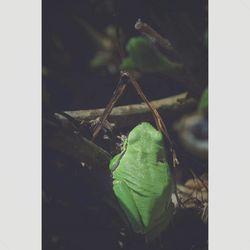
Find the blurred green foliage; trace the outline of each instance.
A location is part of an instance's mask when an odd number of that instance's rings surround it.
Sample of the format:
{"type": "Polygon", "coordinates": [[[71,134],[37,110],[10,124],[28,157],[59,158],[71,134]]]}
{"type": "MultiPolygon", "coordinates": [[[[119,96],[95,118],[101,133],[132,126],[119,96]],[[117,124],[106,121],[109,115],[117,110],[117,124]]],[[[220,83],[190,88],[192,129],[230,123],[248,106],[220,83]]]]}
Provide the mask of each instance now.
{"type": "Polygon", "coordinates": [[[124,59],[121,65],[121,69],[130,70],[138,70],[145,73],[153,73],[151,72],[165,73],[171,75],[181,74],[183,71],[183,65],[170,60],[164,55],[145,38],[143,37],[132,37],[128,42],[126,49],[128,53],[128,57],[124,59]]]}
{"type": "Polygon", "coordinates": [[[207,88],[203,91],[198,107],[198,111],[202,112],[206,112],[208,109],[208,88],[207,88]]]}

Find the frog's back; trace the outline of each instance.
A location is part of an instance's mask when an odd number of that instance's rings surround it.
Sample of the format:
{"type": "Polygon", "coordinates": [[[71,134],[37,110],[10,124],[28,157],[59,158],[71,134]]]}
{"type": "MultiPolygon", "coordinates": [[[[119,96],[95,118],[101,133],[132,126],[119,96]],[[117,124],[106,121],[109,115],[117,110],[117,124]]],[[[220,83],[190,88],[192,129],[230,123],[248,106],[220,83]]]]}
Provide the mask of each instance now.
{"type": "Polygon", "coordinates": [[[169,200],[171,193],[171,185],[172,187],[170,170],[168,165],[164,148],[164,140],[162,134],[149,123],[142,123],[132,130],[128,137],[127,149],[119,164],[119,170],[113,172],[114,179],[119,179],[125,181],[133,194],[138,209],[143,216],[142,216],[145,227],[150,227],[151,223],[164,213],[168,205],[165,200],[169,200]],[[157,214],[153,212],[157,210],[157,214]]]}
{"type": "Polygon", "coordinates": [[[156,191],[157,184],[155,180],[163,186],[164,182],[166,185],[168,181],[169,171],[169,166],[167,162],[164,146],[164,140],[163,135],[150,124],[148,123],[142,123],[131,131],[128,137],[127,149],[119,164],[119,170],[113,173],[115,178],[119,178],[125,179],[128,184],[131,184],[131,189],[140,180],[140,184],[145,181],[147,185],[143,185],[150,187],[152,184],[155,188],[153,189],[149,188],[149,191],[156,191]]]}

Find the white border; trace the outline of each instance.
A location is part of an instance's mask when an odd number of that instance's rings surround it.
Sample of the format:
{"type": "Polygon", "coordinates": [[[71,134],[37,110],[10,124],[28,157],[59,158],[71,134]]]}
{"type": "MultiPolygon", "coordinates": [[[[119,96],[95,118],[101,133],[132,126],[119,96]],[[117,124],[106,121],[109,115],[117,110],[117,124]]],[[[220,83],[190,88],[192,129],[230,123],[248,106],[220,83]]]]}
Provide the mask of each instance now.
{"type": "Polygon", "coordinates": [[[209,249],[235,249],[250,249],[249,225],[250,221],[250,204],[249,199],[250,185],[249,143],[250,139],[250,114],[249,110],[250,62],[250,2],[245,0],[234,1],[230,0],[225,1],[209,0],[209,194],[209,249]]]}
{"type": "Polygon", "coordinates": [[[32,0],[22,0],[20,1],[1,1],[0,8],[0,28],[1,32],[0,39],[0,83],[1,88],[0,95],[1,123],[0,121],[0,137],[1,149],[0,158],[0,250],[14,250],[18,249],[35,250],[41,249],[41,109],[41,2],[32,0]]]}

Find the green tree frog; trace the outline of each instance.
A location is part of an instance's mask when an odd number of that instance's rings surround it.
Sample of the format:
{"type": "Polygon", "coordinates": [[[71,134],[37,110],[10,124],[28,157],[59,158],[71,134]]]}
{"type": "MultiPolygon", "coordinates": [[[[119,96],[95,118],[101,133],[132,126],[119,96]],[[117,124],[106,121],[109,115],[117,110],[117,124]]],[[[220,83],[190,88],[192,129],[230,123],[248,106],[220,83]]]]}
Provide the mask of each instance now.
{"type": "Polygon", "coordinates": [[[113,190],[134,232],[141,234],[149,241],[157,237],[161,232],[165,230],[169,222],[173,212],[173,204],[171,200],[171,196],[173,189],[173,184],[169,164],[168,164],[164,147],[164,139],[162,133],[157,130],[149,123],[144,122],[135,127],[129,134],[123,146],[122,152],[114,157],[111,161],[109,167],[112,173],[113,179],[113,190]]]}

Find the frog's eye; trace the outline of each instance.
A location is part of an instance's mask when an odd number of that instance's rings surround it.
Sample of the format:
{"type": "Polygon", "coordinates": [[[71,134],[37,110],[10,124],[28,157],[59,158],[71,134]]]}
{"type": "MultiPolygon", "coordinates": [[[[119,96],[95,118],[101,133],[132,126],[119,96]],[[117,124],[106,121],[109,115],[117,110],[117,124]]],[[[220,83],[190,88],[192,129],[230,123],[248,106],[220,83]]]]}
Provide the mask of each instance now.
{"type": "Polygon", "coordinates": [[[162,133],[157,130],[153,130],[155,131],[152,131],[150,137],[151,135],[152,140],[158,143],[162,143],[163,141],[163,137],[162,133]]]}
{"type": "Polygon", "coordinates": [[[135,130],[131,131],[128,137],[128,143],[131,144],[136,143],[140,138],[140,131],[138,131],[134,129],[135,130]]]}

